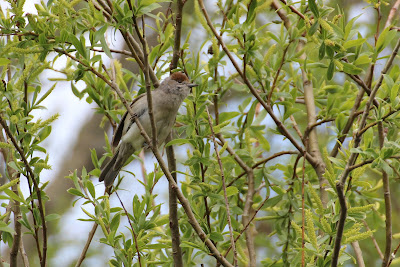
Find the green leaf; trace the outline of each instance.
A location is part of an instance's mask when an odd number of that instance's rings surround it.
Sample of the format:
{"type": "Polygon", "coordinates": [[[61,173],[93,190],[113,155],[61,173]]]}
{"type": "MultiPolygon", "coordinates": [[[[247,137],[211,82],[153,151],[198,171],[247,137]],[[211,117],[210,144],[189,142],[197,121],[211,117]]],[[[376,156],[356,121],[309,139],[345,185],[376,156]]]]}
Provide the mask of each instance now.
{"type": "Polygon", "coordinates": [[[15,234],[15,230],[11,228],[8,226],[4,225],[0,225],[0,230],[1,232],[5,232],[9,233],[13,235],[15,234]]]}
{"type": "Polygon", "coordinates": [[[348,41],[343,44],[343,47],[346,49],[356,46],[359,46],[363,44],[366,40],[365,38],[358,38],[360,39],[350,40],[348,41]]]}
{"type": "Polygon", "coordinates": [[[86,50],[82,43],[81,43],[75,35],[71,34],[69,34],[69,41],[71,42],[78,52],[80,54],[85,58],[86,56],[86,50]]]}
{"type": "Polygon", "coordinates": [[[252,23],[256,17],[257,0],[251,0],[250,4],[248,8],[248,11],[246,21],[245,23],[248,25],[252,23]]]}
{"type": "Polygon", "coordinates": [[[346,118],[345,114],[341,113],[339,113],[335,121],[336,125],[337,128],[339,133],[341,133],[344,128],[345,125],[347,121],[346,118]]]}
{"type": "Polygon", "coordinates": [[[396,36],[397,32],[398,31],[392,30],[391,32],[390,27],[388,27],[384,29],[378,38],[376,45],[377,54],[378,53],[380,53],[393,39],[396,36]]]}
{"type": "Polygon", "coordinates": [[[309,7],[310,9],[317,19],[318,17],[319,19],[319,11],[317,6],[315,0],[310,0],[308,1],[309,7]]]}
{"type": "Polygon", "coordinates": [[[320,47],[319,50],[319,60],[322,60],[324,58],[325,54],[325,44],[326,43],[322,42],[320,47]]]}
{"type": "Polygon", "coordinates": [[[16,194],[11,190],[7,188],[8,189],[4,189],[4,191],[8,196],[14,200],[23,204],[24,202],[25,204],[25,200],[21,197],[16,194]]]}
{"type": "Polygon", "coordinates": [[[308,33],[311,37],[318,29],[319,27],[319,23],[317,20],[310,28],[308,33]]]}
{"type": "Polygon", "coordinates": [[[5,58],[0,58],[0,66],[3,66],[11,63],[11,61],[9,59],[5,58]]]}
{"type": "Polygon", "coordinates": [[[1,186],[0,187],[0,192],[4,191],[6,189],[15,185],[19,182],[19,180],[21,179],[18,178],[14,179],[11,181],[1,186]]]}
{"type": "Polygon", "coordinates": [[[42,101],[46,99],[55,88],[57,84],[56,82],[55,84],[53,84],[51,88],[35,103],[35,105],[39,105],[42,101]]]}
{"type": "Polygon", "coordinates": [[[282,199],[283,198],[283,194],[280,194],[280,195],[270,198],[267,200],[265,206],[268,207],[273,207],[277,205],[282,199]]]}
{"type": "Polygon", "coordinates": [[[349,38],[351,31],[352,31],[354,22],[363,14],[361,14],[353,18],[349,21],[345,27],[344,40],[348,40],[346,39],[349,38]]]}
{"type": "Polygon", "coordinates": [[[216,242],[220,242],[224,241],[224,238],[222,234],[217,232],[212,232],[210,235],[210,239],[216,242]]]}
{"type": "Polygon", "coordinates": [[[341,62],[343,66],[343,72],[350,74],[357,75],[362,73],[362,69],[355,66],[355,65],[344,62],[341,62]]]}
{"type": "Polygon", "coordinates": [[[42,141],[48,137],[50,135],[52,127],[49,125],[44,127],[43,127],[39,133],[38,136],[39,140],[42,141]]]}
{"type": "Polygon", "coordinates": [[[172,140],[165,145],[165,147],[171,146],[173,145],[177,145],[190,144],[190,140],[186,139],[176,139],[172,140]]]}
{"type": "Polygon", "coordinates": [[[263,133],[259,130],[253,130],[253,127],[251,127],[252,134],[256,137],[258,142],[261,144],[262,148],[266,151],[270,151],[270,144],[266,138],[264,137],[263,133]]]}
{"type": "Polygon", "coordinates": [[[369,56],[364,54],[364,55],[359,56],[354,62],[355,65],[360,65],[369,64],[372,60],[373,59],[369,56]]]}
{"type": "Polygon", "coordinates": [[[227,196],[229,197],[233,195],[237,195],[239,192],[240,191],[236,188],[237,187],[231,186],[226,188],[227,196]]]}
{"type": "Polygon", "coordinates": [[[73,195],[79,196],[80,197],[84,197],[84,194],[77,189],[73,188],[71,188],[67,190],[67,192],[73,195]]]}
{"type": "Polygon", "coordinates": [[[332,79],[334,74],[335,68],[334,62],[335,61],[331,60],[327,70],[327,79],[330,80],[332,79]]]}
{"type": "Polygon", "coordinates": [[[234,118],[240,115],[242,113],[238,112],[232,111],[234,112],[223,112],[219,114],[219,121],[222,122],[233,119],[234,118]]]}
{"type": "Polygon", "coordinates": [[[93,198],[96,198],[95,189],[93,184],[90,180],[85,183],[86,187],[93,198]]]}

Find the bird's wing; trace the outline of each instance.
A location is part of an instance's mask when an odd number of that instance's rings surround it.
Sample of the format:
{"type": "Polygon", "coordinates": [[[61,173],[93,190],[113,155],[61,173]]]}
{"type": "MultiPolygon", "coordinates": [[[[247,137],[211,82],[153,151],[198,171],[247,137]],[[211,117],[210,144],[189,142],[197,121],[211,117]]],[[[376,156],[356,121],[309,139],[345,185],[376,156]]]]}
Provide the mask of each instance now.
{"type": "MultiPolygon", "coordinates": [[[[127,117],[128,115],[128,111],[126,111],[121,119],[120,123],[117,128],[117,129],[113,137],[112,144],[113,148],[114,147],[118,146],[119,143],[123,134],[124,125],[127,117]]],[[[135,98],[130,105],[130,106],[138,117],[139,117],[146,111],[139,110],[135,110],[134,105],[137,101],[147,95],[144,93],[135,98]]]]}
{"type": "Polygon", "coordinates": [[[124,123],[127,116],[128,112],[125,112],[125,113],[121,119],[120,124],[119,124],[115,133],[113,137],[112,144],[113,148],[114,147],[118,146],[118,144],[122,136],[123,129],[124,127],[124,123]]]}

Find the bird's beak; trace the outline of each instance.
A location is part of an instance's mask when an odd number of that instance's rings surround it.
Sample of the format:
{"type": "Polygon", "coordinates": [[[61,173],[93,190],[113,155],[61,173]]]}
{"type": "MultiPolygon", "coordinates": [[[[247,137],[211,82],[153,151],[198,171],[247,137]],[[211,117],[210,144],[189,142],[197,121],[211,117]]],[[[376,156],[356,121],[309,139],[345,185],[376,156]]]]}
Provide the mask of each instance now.
{"type": "Polygon", "coordinates": [[[192,84],[187,84],[187,85],[190,89],[190,93],[192,93],[192,88],[198,86],[198,84],[190,83],[192,84]]]}
{"type": "Polygon", "coordinates": [[[186,85],[190,88],[198,86],[198,84],[188,84],[186,85]]]}

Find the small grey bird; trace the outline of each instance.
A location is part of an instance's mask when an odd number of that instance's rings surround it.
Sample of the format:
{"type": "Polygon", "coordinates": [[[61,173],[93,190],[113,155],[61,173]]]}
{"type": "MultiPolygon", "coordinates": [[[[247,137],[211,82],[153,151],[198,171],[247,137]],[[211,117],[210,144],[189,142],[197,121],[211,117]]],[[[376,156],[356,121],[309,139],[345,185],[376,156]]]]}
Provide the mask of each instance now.
{"type": "MultiPolygon", "coordinates": [[[[198,85],[192,84],[184,73],[179,72],[175,72],[161,83],[159,87],[152,92],[152,100],[154,119],[157,131],[157,138],[158,144],[162,144],[170,133],[175,121],[178,110],[184,100],[190,92],[191,88],[198,85]]],[[[102,170],[98,181],[104,181],[106,187],[110,187],[123,166],[132,154],[146,146],[145,140],[131,115],[126,112],[123,116],[119,125],[114,135],[112,143],[114,147],[118,146],[114,155],[102,170]]],[[[151,137],[152,132],[150,118],[148,110],[147,94],[143,94],[133,100],[130,106],[148,135],[151,137]]]]}

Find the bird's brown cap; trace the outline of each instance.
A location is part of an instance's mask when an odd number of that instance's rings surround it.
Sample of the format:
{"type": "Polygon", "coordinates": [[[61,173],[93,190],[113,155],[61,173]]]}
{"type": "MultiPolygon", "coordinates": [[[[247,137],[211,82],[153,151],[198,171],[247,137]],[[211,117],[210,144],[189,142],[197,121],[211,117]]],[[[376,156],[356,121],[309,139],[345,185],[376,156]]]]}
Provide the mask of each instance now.
{"type": "Polygon", "coordinates": [[[170,76],[171,80],[174,80],[180,83],[185,81],[188,82],[189,80],[188,78],[184,73],[180,72],[176,72],[174,73],[170,76]]]}

